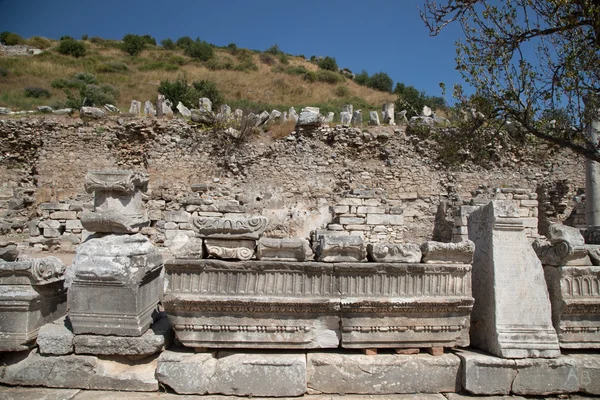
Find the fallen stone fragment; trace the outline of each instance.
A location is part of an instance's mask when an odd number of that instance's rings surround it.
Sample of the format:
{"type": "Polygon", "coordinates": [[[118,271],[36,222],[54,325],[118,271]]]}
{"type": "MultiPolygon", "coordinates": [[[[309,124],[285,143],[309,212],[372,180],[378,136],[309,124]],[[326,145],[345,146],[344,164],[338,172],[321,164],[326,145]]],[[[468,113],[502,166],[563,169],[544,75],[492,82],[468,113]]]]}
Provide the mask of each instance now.
{"type": "Polygon", "coordinates": [[[376,262],[388,262],[411,263],[418,263],[421,261],[422,253],[419,245],[411,243],[402,244],[386,243],[377,243],[375,244],[367,244],[367,250],[368,254],[371,259],[376,262]]]}
{"type": "Polygon", "coordinates": [[[471,264],[473,260],[473,255],[475,250],[475,246],[473,242],[469,240],[457,243],[446,243],[431,241],[424,243],[421,247],[421,251],[423,255],[422,261],[425,263],[456,263],[471,264]]]}
{"type": "Polygon", "coordinates": [[[307,261],[313,254],[312,250],[307,240],[303,239],[282,239],[266,238],[262,237],[258,242],[257,251],[257,258],[260,260],[283,261],[307,261]]]}

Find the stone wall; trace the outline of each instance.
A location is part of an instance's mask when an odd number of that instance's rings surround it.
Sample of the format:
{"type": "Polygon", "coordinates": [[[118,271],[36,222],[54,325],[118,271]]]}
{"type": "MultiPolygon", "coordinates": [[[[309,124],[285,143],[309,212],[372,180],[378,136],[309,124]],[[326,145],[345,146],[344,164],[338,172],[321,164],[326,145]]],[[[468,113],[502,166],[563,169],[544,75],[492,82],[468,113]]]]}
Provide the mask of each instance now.
{"type": "Polygon", "coordinates": [[[15,45],[9,46],[0,44],[0,55],[5,56],[30,56],[42,53],[43,50],[35,48],[25,45],[15,45]]]}
{"type": "MultiPolygon", "coordinates": [[[[385,126],[362,128],[342,126],[322,127],[310,132],[294,132],[278,140],[266,131],[242,144],[223,133],[203,130],[180,119],[165,120],[119,116],[96,121],[51,115],[23,118],[8,117],[0,122],[0,205],[3,233],[24,231],[28,220],[48,218],[39,205],[46,202],[75,204],[75,211],[90,203],[92,197],[84,193],[82,181],[87,170],[124,168],[144,171],[150,175],[150,188],[146,202],[153,222],[147,233],[159,241],[165,240],[165,212],[174,211],[227,213],[227,207],[238,207],[249,213],[261,212],[271,220],[266,235],[274,237],[309,237],[311,230],[327,228],[357,233],[372,241],[386,240],[422,242],[432,237],[436,212],[441,202],[448,203],[450,209],[467,203],[485,188],[517,188],[529,196],[543,186],[547,192],[558,193],[563,197],[551,201],[562,206],[544,210],[554,219],[565,220],[574,208],[573,198],[584,188],[583,160],[569,153],[558,153],[551,159],[543,158],[544,147],[533,148],[494,164],[478,166],[471,163],[450,168],[436,160],[427,142],[405,133],[402,127],[385,126]],[[375,222],[381,212],[393,217],[394,227],[375,222]],[[548,189],[556,188],[559,182],[562,189],[554,192],[548,189]]],[[[76,222],[70,222],[70,233],[77,233],[76,222]]],[[[59,222],[65,232],[68,219],[59,222]]]]}

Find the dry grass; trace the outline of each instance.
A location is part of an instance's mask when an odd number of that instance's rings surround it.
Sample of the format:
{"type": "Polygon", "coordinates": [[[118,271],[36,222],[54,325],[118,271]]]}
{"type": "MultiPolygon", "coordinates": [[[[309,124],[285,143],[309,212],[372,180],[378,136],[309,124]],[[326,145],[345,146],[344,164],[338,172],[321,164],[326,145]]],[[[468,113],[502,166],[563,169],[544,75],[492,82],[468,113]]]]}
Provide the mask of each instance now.
{"type": "MultiPolygon", "coordinates": [[[[319,82],[309,83],[300,76],[283,73],[272,72],[272,67],[260,62],[256,53],[251,55],[258,71],[210,70],[200,63],[184,55],[181,50],[169,51],[158,48],[143,51],[139,57],[132,57],[115,48],[88,43],[88,56],[78,59],[57,54],[52,50],[48,53],[32,57],[0,57],[0,67],[10,70],[8,76],[0,77],[0,105],[17,108],[51,103],[57,100],[64,100],[64,95],[61,91],[50,88],[52,81],[59,78],[66,78],[77,72],[89,72],[95,74],[101,82],[111,84],[119,90],[120,97],[116,105],[122,109],[128,109],[132,99],[143,101],[156,98],[158,86],[162,80],[175,80],[180,76],[185,76],[189,82],[204,79],[214,81],[225,97],[226,101],[245,100],[256,103],[286,106],[300,106],[330,102],[334,100],[341,101],[334,91],[338,85],[319,82]],[[41,87],[50,90],[53,99],[23,99],[23,89],[29,86],[41,87]],[[97,73],[97,67],[107,62],[122,62],[128,65],[129,73],[97,73]],[[140,66],[152,62],[160,61],[168,64],[176,57],[178,64],[170,64],[175,71],[156,70],[140,71],[140,66]]],[[[395,100],[395,95],[379,92],[357,84],[349,80],[342,84],[348,87],[349,97],[358,97],[379,108],[382,103],[395,100]]],[[[308,70],[318,70],[315,65],[301,58],[289,56],[289,63],[284,67],[303,66],[308,70]]],[[[218,60],[230,59],[237,65],[237,59],[226,50],[216,49],[218,60]]]]}

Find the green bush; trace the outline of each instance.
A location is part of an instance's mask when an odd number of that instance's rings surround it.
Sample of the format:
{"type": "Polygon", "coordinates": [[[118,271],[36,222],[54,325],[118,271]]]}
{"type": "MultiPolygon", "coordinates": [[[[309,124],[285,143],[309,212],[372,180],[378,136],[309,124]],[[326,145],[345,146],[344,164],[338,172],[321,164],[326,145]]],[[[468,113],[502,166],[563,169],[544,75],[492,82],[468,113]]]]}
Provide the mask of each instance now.
{"type": "Polygon", "coordinates": [[[280,62],[281,63],[286,65],[289,64],[289,59],[286,54],[282,53],[281,53],[278,58],[280,62]]]}
{"type": "Polygon", "coordinates": [[[96,44],[101,44],[105,43],[105,39],[104,39],[100,37],[94,36],[89,39],[90,42],[96,44]]]}
{"type": "Polygon", "coordinates": [[[205,66],[209,69],[212,70],[232,70],[236,67],[235,66],[233,62],[230,58],[225,58],[224,60],[220,61],[216,59],[213,58],[206,62],[205,66]]]}
{"type": "Polygon", "coordinates": [[[259,60],[263,63],[270,66],[274,65],[276,62],[275,58],[269,53],[261,53],[259,57],[259,60]]]}
{"type": "Polygon", "coordinates": [[[24,93],[25,97],[34,98],[49,98],[50,96],[50,92],[46,89],[38,87],[27,87],[24,89],[24,93]]]}
{"type": "Polygon", "coordinates": [[[176,81],[172,82],[168,80],[160,82],[158,92],[162,94],[176,105],[178,102],[182,102],[187,108],[197,108],[199,99],[202,97],[206,97],[210,99],[215,106],[220,105],[224,100],[222,95],[214,82],[205,80],[194,82],[190,85],[188,83],[186,77],[178,77],[176,81]]]}
{"type": "Polygon", "coordinates": [[[64,55],[68,55],[72,56],[76,58],[83,57],[86,55],[86,47],[84,43],[77,41],[73,39],[66,38],[66,39],[60,41],[57,50],[60,53],[64,55]]]}
{"type": "Polygon", "coordinates": [[[317,62],[317,64],[320,69],[337,72],[338,70],[337,62],[336,62],[335,58],[334,58],[327,56],[317,62]]]}
{"type": "Polygon", "coordinates": [[[88,34],[82,34],[81,36],[81,40],[83,41],[87,41],[88,37],[88,34]]]}
{"type": "Polygon", "coordinates": [[[199,82],[193,82],[192,85],[198,94],[198,98],[205,97],[210,99],[214,106],[218,106],[224,102],[224,98],[217,86],[215,82],[207,80],[202,80],[199,82]]]}
{"type": "Polygon", "coordinates": [[[6,45],[20,45],[25,43],[25,40],[19,35],[15,33],[5,31],[0,33],[0,42],[6,45]]]}
{"type": "Polygon", "coordinates": [[[96,67],[96,72],[101,73],[125,73],[129,72],[129,67],[123,62],[113,61],[115,62],[106,62],[96,67]]]}
{"type": "Polygon", "coordinates": [[[52,87],[63,90],[67,96],[66,107],[78,108],[85,106],[103,105],[109,103],[114,104],[119,94],[117,89],[109,85],[99,83],[97,79],[94,75],[85,72],[73,74],[70,79],[58,79],[52,82],[52,87]]]}
{"type": "Polygon", "coordinates": [[[125,52],[133,56],[138,55],[142,52],[147,42],[145,38],[141,36],[134,34],[127,34],[123,37],[122,42],[121,49],[125,52]]]}
{"type": "Polygon", "coordinates": [[[143,39],[145,44],[153,46],[156,46],[156,42],[155,38],[149,35],[150,34],[146,34],[142,36],[142,40],[143,39]]]}
{"type": "Polygon", "coordinates": [[[304,75],[308,73],[308,71],[304,66],[300,65],[299,66],[295,66],[285,69],[285,72],[290,75],[304,75]]]}
{"type": "Polygon", "coordinates": [[[316,73],[312,71],[308,71],[304,74],[303,79],[311,83],[314,82],[317,80],[316,73]]]}
{"type": "Polygon", "coordinates": [[[185,49],[193,45],[194,41],[188,36],[186,36],[179,38],[176,42],[176,47],[180,48],[181,49],[185,49]]]}
{"type": "Polygon", "coordinates": [[[214,57],[214,51],[211,45],[204,41],[200,41],[200,39],[196,39],[192,44],[185,48],[184,52],[188,56],[201,61],[207,61],[214,57]]]}
{"type": "Polygon", "coordinates": [[[27,40],[27,44],[32,47],[42,49],[46,49],[52,46],[52,43],[48,39],[38,36],[33,36],[27,40]]]}
{"type": "Polygon", "coordinates": [[[235,43],[231,43],[227,45],[227,47],[228,51],[233,55],[235,55],[237,51],[237,45],[235,43]]]}
{"type": "Polygon", "coordinates": [[[349,94],[349,88],[346,86],[341,85],[336,87],[335,92],[334,92],[337,97],[347,97],[349,94]]]}
{"type": "Polygon", "coordinates": [[[160,42],[164,50],[175,50],[176,48],[176,46],[172,39],[168,38],[165,39],[160,42]]]}
{"type": "Polygon", "coordinates": [[[339,73],[328,70],[319,70],[315,72],[316,76],[316,80],[318,81],[332,84],[344,82],[345,78],[341,75],[339,73]]]}
{"type": "Polygon", "coordinates": [[[279,48],[277,44],[274,44],[274,45],[268,48],[264,53],[270,54],[276,56],[283,53],[279,48]]]}
{"type": "Polygon", "coordinates": [[[173,64],[167,62],[161,61],[148,61],[150,62],[145,62],[145,63],[138,67],[139,71],[147,71],[158,70],[171,71],[175,71],[179,69],[179,65],[173,64]]]}
{"type": "Polygon", "coordinates": [[[362,70],[360,73],[355,75],[354,80],[357,84],[365,86],[367,86],[367,85],[369,81],[369,76],[367,72],[368,71],[362,70]]]}
{"type": "Polygon", "coordinates": [[[8,76],[9,72],[9,70],[5,68],[1,67],[0,68],[0,77],[4,77],[8,76]]]}
{"type": "Polygon", "coordinates": [[[386,72],[380,72],[372,75],[369,79],[366,85],[373,89],[384,92],[392,92],[393,85],[393,81],[386,72]]]}

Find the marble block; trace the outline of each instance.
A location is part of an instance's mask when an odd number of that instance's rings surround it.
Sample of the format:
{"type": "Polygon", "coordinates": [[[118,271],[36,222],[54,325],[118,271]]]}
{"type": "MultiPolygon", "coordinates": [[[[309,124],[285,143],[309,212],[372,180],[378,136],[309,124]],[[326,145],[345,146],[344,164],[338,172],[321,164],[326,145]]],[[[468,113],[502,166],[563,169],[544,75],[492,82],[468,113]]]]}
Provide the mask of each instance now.
{"type": "Polygon", "coordinates": [[[473,296],[475,300],[471,318],[471,346],[503,358],[556,357],[560,354],[557,334],[552,325],[550,301],[541,263],[525,235],[523,223],[513,202],[509,201],[493,201],[472,213],[468,220],[469,238],[475,242],[475,251],[473,265],[473,296]]]}
{"type": "Polygon", "coordinates": [[[277,261],[307,261],[314,255],[307,240],[303,239],[286,239],[266,238],[262,237],[258,242],[256,257],[260,260],[277,261]]]}
{"type": "Polygon", "coordinates": [[[19,351],[26,350],[34,346],[39,330],[43,325],[61,317],[66,314],[66,290],[64,286],[65,272],[66,267],[58,258],[52,257],[22,261],[8,262],[0,260],[0,351],[19,351]]]}
{"type": "Polygon", "coordinates": [[[322,235],[318,237],[318,245],[316,249],[316,253],[318,261],[329,262],[357,262],[365,260],[366,256],[366,247],[363,241],[362,237],[353,235],[344,236],[328,235],[322,235]]]}
{"type": "Polygon", "coordinates": [[[400,244],[390,243],[379,243],[371,244],[371,243],[367,245],[368,257],[375,262],[388,262],[411,263],[418,263],[421,261],[422,253],[419,245],[411,243],[400,244]]]}
{"type": "Polygon", "coordinates": [[[268,219],[262,216],[255,216],[253,217],[235,219],[231,218],[203,217],[195,217],[191,218],[191,223],[192,227],[199,237],[203,238],[224,239],[250,239],[257,240],[267,227],[268,219]]]}
{"type": "Polygon", "coordinates": [[[201,260],[176,260],[167,260],[165,267],[166,292],[162,303],[180,342],[187,347],[220,348],[281,348],[286,349],[337,348],[339,343],[339,298],[332,264],[301,262],[248,261],[231,262],[207,259],[201,260]]]}
{"type": "Polygon", "coordinates": [[[226,259],[249,260],[253,257],[256,245],[256,240],[232,239],[208,239],[204,239],[204,241],[208,256],[221,259],[226,259]]]}
{"type": "Polygon", "coordinates": [[[335,271],[338,278],[341,297],[341,310],[342,348],[421,348],[469,346],[470,313],[473,306],[473,299],[471,293],[471,266],[466,264],[410,264],[388,263],[335,263],[335,271]]]}
{"type": "Polygon", "coordinates": [[[118,171],[89,171],[85,178],[85,188],[88,193],[94,193],[94,211],[84,211],[81,218],[82,227],[91,232],[110,233],[136,233],[143,227],[148,225],[149,221],[147,214],[143,211],[142,192],[147,191],[148,176],[143,173],[126,170],[118,171]]]}
{"type": "Polygon", "coordinates": [[[473,260],[473,256],[475,249],[475,244],[470,240],[454,243],[446,243],[431,241],[422,244],[421,251],[423,255],[422,260],[425,263],[458,263],[471,264],[473,260]]]}
{"type": "Polygon", "coordinates": [[[557,332],[561,348],[571,349],[600,348],[600,266],[544,266],[544,272],[552,306],[552,322],[557,332]]]}
{"type": "Polygon", "coordinates": [[[68,294],[69,317],[75,334],[89,334],[128,336],[141,336],[151,324],[162,290],[162,280],[160,275],[162,267],[162,257],[147,238],[141,234],[129,235],[100,235],[96,234],[88,239],[76,249],[76,255],[69,273],[70,288],[68,294]]]}

